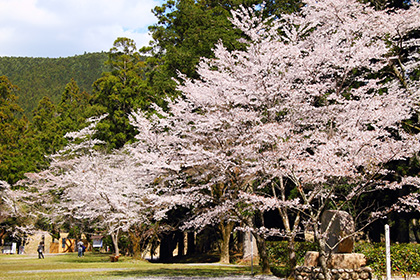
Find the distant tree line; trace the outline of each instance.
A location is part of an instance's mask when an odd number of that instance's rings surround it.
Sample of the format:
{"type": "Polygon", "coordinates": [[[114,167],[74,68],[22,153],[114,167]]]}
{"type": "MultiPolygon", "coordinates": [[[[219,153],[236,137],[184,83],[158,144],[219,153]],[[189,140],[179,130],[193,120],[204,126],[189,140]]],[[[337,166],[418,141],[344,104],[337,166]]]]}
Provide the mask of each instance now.
{"type": "Polygon", "coordinates": [[[28,119],[32,119],[32,111],[38,106],[38,102],[44,97],[48,97],[52,102],[56,103],[60,102],[61,95],[67,83],[72,79],[76,81],[81,91],[91,92],[93,82],[97,80],[103,72],[107,72],[108,66],[104,64],[108,57],[106,52],[88,53],[71,57],[59,58],[44,58],[22,57],[0,57],[0,76],[6,76],[19,90],[15,93],[18,98],[17,103],[23,110],[28,119]]]}

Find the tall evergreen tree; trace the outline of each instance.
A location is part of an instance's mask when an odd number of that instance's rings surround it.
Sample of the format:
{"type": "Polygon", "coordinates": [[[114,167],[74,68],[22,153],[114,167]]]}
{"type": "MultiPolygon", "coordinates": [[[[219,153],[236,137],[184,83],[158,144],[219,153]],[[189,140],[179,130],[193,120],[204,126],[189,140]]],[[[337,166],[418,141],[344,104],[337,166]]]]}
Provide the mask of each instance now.
{"type": "Polygon", "coordinates": [[[134,139],[135,131],[129,123],[128,117],[132,110],[139,108],[146,109],[151,99],[146,95],[142,89],[144,87],[143,72],[143,63],[139,54],[137,51],[135,43],[132,39],[124,38],[118,38],[115,42],[109,53],[109,58],[107,63],[111,66],[111,72],[104,73],[103,76],[94,83],[92,104],[99,106],[99,112],[108,115],[102,122],[98,124],[98,138],[105,141],[109,144],[109,148],[120,148],[128,141],[134,139]]]}
{"type": "Polygon", "coordinates": [[[28,120],[22,114],[23,111],[17,103],[17,98],[15,94],[18,88],[10,82],[6,76],[0,76],[0,160],[0,179],[8,182],[13,183],[22,177],[24,172],[31,169],[33,163],[27,155],[27,145],[28,145],[26,136],[28,132],[28,120]]]}
{"type": "Polygon", "coordinates": [[[60,129],[66,132],[76,131],[81,129],[82,127],[86,125],[86,118],[90,117],[96,113],[97,109],[96,107],[90,105],[91,95],[85,91],[81,91],[78,85],[74,79],[72,79],[66,86],[62,94],[60,102],[57,107],[57,112],[59,121],[60,129]]]}
{"type": "Polygon", "coordinates": [[[31,125],[34,131],[34,139],[37,143],[38,151],[40,155],[39,161],[44,162],[43,157],[44,155],[51,154],[58,148],[63,146],[64,142],[64,139],[58,125],[57,120],[57,114],[56,107],[49,98],[45,96],[42,98],[33,112],[33,121],[31,125]]]}
{"type": "Polygon", "coordinates": [[[91,97],[89,94],[83,91],[81,92],[76,82],[72,79],[66,86],[62,94],[60,103],[56,105],[46,96],[41,99],[38,105],[33,112],[33,120],[31,124],[31,128],[33,132],[33,141],[35,142],[33,154],[38,164],[38,168],[44,168],[49,165],[46,156],[55,153],[66,145],[67,141],[64,136],[68,132],[79,130],[86,125],[85,119],[91,116],[95,113],[94,106],[91,106],[89,102],[91,97]]]}

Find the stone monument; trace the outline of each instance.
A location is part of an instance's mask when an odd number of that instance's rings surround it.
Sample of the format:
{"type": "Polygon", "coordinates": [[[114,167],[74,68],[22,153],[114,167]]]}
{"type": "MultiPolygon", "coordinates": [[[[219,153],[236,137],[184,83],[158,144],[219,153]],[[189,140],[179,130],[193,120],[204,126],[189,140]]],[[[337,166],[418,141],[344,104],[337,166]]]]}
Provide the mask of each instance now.
{"type": "Polygon", "coordinates": [[[321,217],[321,229],[322,233],[328,232],[326,246],[324,249],[327,253],[333,252],[331,253],[352,253],[354,242],[353,237],[347,237],[355,232],[355,224],[351,215],[344,211],[330,210],[325,211],[321,217]],[[346,238],[343,240],[339,244],[339,239],[346,238]]]}
{"type": "MultiPolygon", "coordinates": [[[[331,255],[327,264],[333,276],[333,279],[362,279],[364,280],[372,278],[372,269],[365,267],[366,263],[366,257],[362,254],[352,253],[354,242],[354,238],[348,236],[355,232],[355,224],[351,216],[346,211],[328,210],[323,213],[321,220],[321,231],[327,234],[326,243],[324,250],[331,255]]],[[[295,279],[300,280],[318,280],[325,279],[319,266],[319,252],[306,252],[304,266],[296,268],[295,275],[295,279]]]]}

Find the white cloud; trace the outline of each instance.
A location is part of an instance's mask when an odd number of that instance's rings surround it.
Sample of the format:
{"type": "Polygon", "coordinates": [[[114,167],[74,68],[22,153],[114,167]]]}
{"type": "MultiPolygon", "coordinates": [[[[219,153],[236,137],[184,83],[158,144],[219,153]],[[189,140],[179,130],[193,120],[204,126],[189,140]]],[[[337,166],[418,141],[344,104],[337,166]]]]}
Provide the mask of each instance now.
{"type": "Polygon", "coordinates": [[[0,20],[2,24],[21,24],[36,26],[46,26],[57,23],[58,20],[57,15],[51,13],[47,10],[42,9],[36,6],[37,2],[36,0],[0,0],[0,20]]]}
{"type": "Polygon", "coordinates": [[[13,39],[13,35],[15,31],[15,29],[11,27],[0,27],[0,42],[2,42],[9,41],[13,39]]]}
{"type": "Polygon", "coordinates": [[[150,38],[147,32],[147,27],[155,23],[156,19],[151,12],[154,7],[161,4],[163,0],[28,0],[0,0],[0,56],[64,57],[89,52],[108,51],[117,37],[127,37],[135,40],[138,47],[147,45],[150,38]]]}

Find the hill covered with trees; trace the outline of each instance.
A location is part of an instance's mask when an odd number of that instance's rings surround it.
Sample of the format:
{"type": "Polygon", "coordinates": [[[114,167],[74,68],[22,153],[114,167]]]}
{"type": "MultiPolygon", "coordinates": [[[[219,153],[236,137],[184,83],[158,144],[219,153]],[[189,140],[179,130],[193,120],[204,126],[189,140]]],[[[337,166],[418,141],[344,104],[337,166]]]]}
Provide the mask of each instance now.
{"type": "Polygon", "coordinates": [[[23,110],[24,114],[30,119],[32,119],[32,112],[37,106],[39,102],[43,97],[47,97],[55,103],[59,102],[67,83],[74,79],[77,83],[81,91],[91,92],[92,84],[100,77],[102,73],[108,71],[108,67],[105,64],[109,55],[105,52],[98,52],[96,53],[88,53],[71,57],[59,58],[43,58],[21,57],[0,57],[0,76],[5,76],[9,79],[11,83],[19,88],[15,94],[18,98],[17,103],[23,110]]]}

